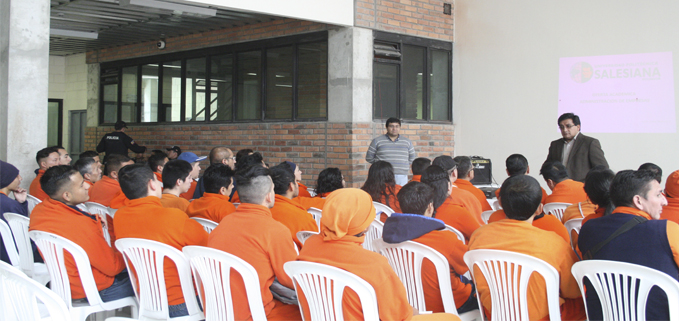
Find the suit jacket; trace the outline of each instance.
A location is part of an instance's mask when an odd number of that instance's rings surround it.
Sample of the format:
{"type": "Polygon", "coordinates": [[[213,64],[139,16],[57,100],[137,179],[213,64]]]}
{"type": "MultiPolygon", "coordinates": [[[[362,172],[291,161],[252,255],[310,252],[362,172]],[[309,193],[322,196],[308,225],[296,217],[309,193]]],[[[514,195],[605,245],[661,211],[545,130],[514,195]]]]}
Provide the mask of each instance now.
{"type": "MultiPolygon", "coordinates": [[[[593,167],[597,165],[602,165],[608,168],[608,164],[605,158],[604,153],[598,140],[580,133],[577,137],[571,150],[567,164],[564,164],[567,170],[569,176],[572,180],[583,182],[588,171],[593,167]]],[[[548,155],[546,161],[561,161],[565,142],[563,138],[551,142],[548,155]]]]}

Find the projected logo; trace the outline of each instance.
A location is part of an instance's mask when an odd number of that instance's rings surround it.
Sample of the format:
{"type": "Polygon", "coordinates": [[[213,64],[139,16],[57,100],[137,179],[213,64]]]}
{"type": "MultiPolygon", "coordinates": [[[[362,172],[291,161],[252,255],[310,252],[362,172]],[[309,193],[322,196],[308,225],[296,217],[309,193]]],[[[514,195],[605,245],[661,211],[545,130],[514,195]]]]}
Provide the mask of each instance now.
{"type": "Polygon", "coordinates": [[[585,62],[576,62],[572,67],[570,73],[571,79],[577,83],[584,83],[588,81],[592,78],[593,74],[593,67],[589,63],[585,62]]]}

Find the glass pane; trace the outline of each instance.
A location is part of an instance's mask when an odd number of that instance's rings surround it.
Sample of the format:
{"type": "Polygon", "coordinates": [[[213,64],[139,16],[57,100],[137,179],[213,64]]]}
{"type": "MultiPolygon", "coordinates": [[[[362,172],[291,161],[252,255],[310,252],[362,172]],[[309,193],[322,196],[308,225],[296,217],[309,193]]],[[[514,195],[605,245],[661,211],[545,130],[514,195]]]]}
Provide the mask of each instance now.
{"type": "Polygon", "coordinates": [[[163,62],[163,68],[162,105],[164,109],[165,115],[164,121],[171,122],[177,122],[181,120],[181,61],[163,62]]]}
{"type": "Polygon", "coordinates": [[[400,118],[407,119],[415,119],[420,120],[424,119],[423,104],[423,74],[426,72],[424,62],[425,48],[421,47],[407,45],[403,45],[402,50],[403,82],[403,89],[405,100],[403,113],[400,118]]]}
{"type": "Polygon", "coordinates": [[[137,76],[137,66],[132,67],[127,67],[122,69],[122,101],[121,120],[128,122],[137,122],[137,76]]]}
{"type": "Polygon", "coordinates": [[[238,83],[237,116],[237,120],[256,120],[261,119],[261,98],[262,94],[261,85],[261,51],[255,51],[251,52],[246,52],[238,53],[238,83]]]}
{"type": "Polygon", "coordinates": [[[431,68],[432,72],[430,76],[430,107],[429,111],[430,115],[430,120],[449,120],[449,112],[450,108],[449,104],[450,86],[449,80],[450,76],[449,52],[440,50],[432,50],[431,55],[431,68]]]}
{"type": "Polygon", "coordinates": [[[227,55],[211,57],[211,83],[210,114],[210,120],[219,120],[223,121],[232,119],[233,93],[233,55],[229,54],[227,55]]]}
{"type": "Polygon", "coordinates": [[[386,119],[390,117],[399,117],[398,110],[398,94],[398,65],[392,64],[378,63],[376,62],[372,65],[374,66],[373,77],[373,103],[374,113],[373,118],[378,119],[386,119]]]}
{"type": "Polygon", "coordinates": [[[267,88],[266,119],[292,119],[292,102],[293,62],[293,46],[277,48],[267,50],[267,88]]]}
{"type": "Polygon", "coordinates": [[[186,62],[186,82],[185,105],[186,103],[185,118],[186,121],[201,121],[205,120],[206,106],[205,97],[206,99],[206,80],[207,76],[206,69],[206,58],[198,58],[196,59],[188,59],[186,62]]]}
{"type": "Polygon", "coordinates": [[[47,146],[54,146],[59,145],[59,137],[58,133],[59,125],[59,102],[48,102],[48,111],[47,142],[47,146]]]}
{"type": "Polygon", "coordinates": [[[115,123],[117,120],[117,112],[118,94],[118,90],[117,77],[115,77],[116,83],[110,84],[105,84],[103,87],[104,111],[104,123],[115,123]]]}
{"type": "Polygon", "coordinates": [[[142,65],[142,81],[141,100],[142,116],[141,122],[158,122],[158,85],[159,87],[158,72],[159,69],[157,64],[142,65]]]}
{"type": "Polygon", "coordinates": [[[298,95],[297,118],[301,119],[308,118],[323,118],[327,117],[327,59],[328,55],[326,42],[306,44],[298,45],[298,68],[299,72],[298,77],[298,95]]]}

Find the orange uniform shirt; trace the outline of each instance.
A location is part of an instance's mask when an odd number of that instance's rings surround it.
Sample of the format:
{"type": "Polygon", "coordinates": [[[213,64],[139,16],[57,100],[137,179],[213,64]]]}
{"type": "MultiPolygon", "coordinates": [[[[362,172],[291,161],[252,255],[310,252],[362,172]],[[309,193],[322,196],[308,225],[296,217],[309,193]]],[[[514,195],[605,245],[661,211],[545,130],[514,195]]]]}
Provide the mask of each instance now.
{"type": "MultiPolygon", "coordinates": [[[[110,247],[103,236],[102,223],[97,215],[89,216],[61,202],[49,198],[35,207],[30,217],[29,230],[37,230],[56,234],[72,241],[81,247],[87,253],[98,290],[102,290],[111,286],[114,281],[114,277],[125,269],[125,263],[123,257],[114,247],[110,247]]],[[[72,298],[79,299],[86,297],[73,257],[69,254],[65,256],[65,265],[69,276],[72,298]]]]}
{"type": "Polygon", "coordinates": [[[218,223],[226,216],[236,211],[236,207],[228,201],[229,197],[224,195],[205,192],[202,197],[190,202],[186,211],[189,217],[195,217],[204,218],[212,221],[218,223]]]}
{"type": "Polygon", "coordinates": [[[127,198],[125,194],[121,190],[111,201],[110,207],[114,209],[119,209],[123,207],[128,205],[130,200],[127,198]]]}
{"type": "Polygon", "coordinates": [[[115,196],[122,192],[118,181],[111,178],[107,176],[102,176],[102,178],[94,184],[92,186],[89,190],[90,197],[89,201],[98,203],[104,206],[109,207],[111,206],[111,202],[115,196]]]}
{"type": "Polygon", "coordinates": [[[551,193],[546,200],[546,204],[556,202],[573,204],[587,200],[587,196],[584,190],[584,184],[570,179],[566,179],[555,186],[551,193]]]}
{"type": "Polygon", "coordinates": [[[43,190],[41,186],[40,181],[41,177],[45,174],[45,170],[39,170],[37,175],[34,180],[30,184],[28,193],[42,201],[43,201],[49,197],[43,190]]]}
{"type": "Polygon", "coordinates": [[[168,193],[163,193],[162,196],[161,201],[161,205],[166,208],[175,208],[181,210],[186,213],[187,209],[189,205],[189,201],[183,198],[175,196],[175,195],[168,193]]]}
{"type": "Polygon", "coordinates": [[[388,203],[385,196],[381,194],[381,198],[377,200],[372,200],[386,205],[390,207],[392,209],[397,213],[401,213],[401,211],[399,203],[397,197],[398,192],[400,191],[401,187],[400,185],[395,185],[393,189],[389,187],[387,187],[388,190],[392,190],[393,192],[393,196],[392,194],[388,192],[389,196],[388,203]]]}
{"type": "Polygon", "coordinates": [[[276,194],[275,197],[275,202],[273,208],[270,209],[273,219],[285,225],[290,231],[293,239],[298,248],[302,248],[302,243],[297,238],[296,234],[300,231],[319,231],[318,225],[312,216],[300,205],[296,201],[289,199],[284,196],[276,194]]]}
{"type": "Polygon", "coordinates": [[[413,175],[411,181],[421,182],[421,175],[413,175]]]}
{"type": "Polygon", "coordinates": [[[455,181],[455,185],[461,189],[465,190],[471,193],[476,197],[480,204],[482,212],[488,210],[492,210],[492,208],[487,200],[485,193],[481,190],[475,186],[469,181],[463,179],[459,179],[455,181]]]}
{"type": "Polygon", "coordinates": [[[180,197],[190,201],[190,200],[194,198],[195,188],[196,190],[197,182],[194,180],[193,180],[188,191],[184,193],[182,193],[178,196],[180,197]]]}
{"type": "Polygon", "coordinates": [[[482,208],[480,203],[476,197],[471,193],[458,187],[454,184],[451,193],[450,198],[454,204],[458,204],[468,210],[471,214],[477,221],[480,224],[484,224],[481,218],[482,208]]]}
{"type": "Polygon", "coordinates": [[[239,198],[237,190],[232,196],[230,200],[231,203],[240,203],[240,199],[239,198]]]}
{"type": "MultiPolygon", "coordinates": [[[[117,238],[141,238],[160,242],[171,246],[181,251],[184,246],[191,245],[206,246],[208,234],[198,222],[188,218],[185,213],[177,209],[162,207],[159,197],[151,196],[130,200],[129,205],[117,210],[113,221],[117,238]]],[[[185,303],[176,266],[172,261],[165,258],[164,271],[169,305],[175,305],[185,303]]]]}
{"type": "Polygon", "coordinates": [[[679,199],[674,198],[670,197],[666,197],[668,204],[668,205],[663,207],[661,215],[661,219],[666,219],[670,221],[672,221],[678,224],[679,224],[679,199]]]}
{"type": "MultiPolygon", "coordinates": [[[[565,227],[556,217],[552,215],[545,214],[541,217],[539,219],[537,215],[535,219],[534,218],[532,225],[543,230],[547,231],[551,231],[562,237],[565,241],[570,243],[570,238],[567,231],[565,227]]],[[[488,224],[505,219],[506,219],[506,215],[504,210],[498,210],[493,213],[488,220],[488,224]]]]}
{"type": "MultiPolygon", "coordinates": [[[[474,234],[469,244],[469,250],[484,249],[491,249],[511,251],[533,256],[545,261],[556,269],[560,277],[560,296],[571,300],[561,300],[561,316],[563,320],[585,320],[586,316],[579,288],[576,281],[570,272],[573,264],[578,260],[569,244],[556,234],[538,228],[524,221],[505,219],[480,227],[474,234]]],[[[543,280],[537,276],[530,279],[527,297],[529,304],[529,320],[538,320],[548,317],[549,312],[545,295],[545,285],[543,280]]],[[[475,269],[475,281],[483,307],[489,311],[491,310],[491,300],[488,285],[479,270],[475,269]]]]}
{"type": "Polygon", "coordinates": [[[292,199],[297,202],[306,210],[307,210],[312,207],[319,208],[317,209],[322,209],[325,203],[325,198],[319,196],[313,197],[307,197],[299,196],[292,199]]]}
{"type": "MultiPolygon", "coordinates": [[[[600,207],[602,208],[598,208],[593,214],[588,215],[583,219],[582,224],[583,225],[588,221],[596,218],[603,217],[604,211],[605,213],[606,208],[600,207]]],[[[663,211],[664,213],[664,208],[663,211]]]]}
{"type": "MultiPolygon", "coordinates": [[[[289,229],[279,222],[273,219],[270,210],[264,206],[246,203],[242,203],[235,212],[225,217],[222,221],[210,234],[208,240],[208,246],[235,255],[249,263],[257,271],[263,303],[268,320],[281,319],[294,319],[301,320],[298,305],[285,305],[274,299],[269,288],[276,277],[283,286],[294,288],[291,278],[283,271],[283,264],[289,261],[294,261],[297,256],[289,229]]],[[[233,296],[234,314],[236,320],[248,320],[251,316],[247,302],[244,285],[241,277],[233,271],[231,275],[233,296]]]]}
{"type": "Polygon", "coordinates": [[[299,197],[306,197],[310,198],[312,197],[308,190],[307,186],[301,183],[298,183],[299,189],[299,197]]]}
{"type": "Polygon", "coordinates": [[[446,224],[460,231],[464,235],[467,242],[469,241],[473,232],[481,226],[468,210],[458,204],[455,204],[450,198],[446,198],[443,204],[436,209],[435,218],[442,220],[446,224]]]}
{"type": "Polygon", "coordinates": [[[155,172],[154,170],[153,174],[154,173],[158,181],[161,182],[162,185],[162,173],[160,172],[155,172]]]}
{"type": "Polygon", "coordinates": [[[572,219],[583,218],[589,215],[594,213],[598,207],[597,205],[593,204],[590,200],[586,200],[586,201],[573,204],[565,209],[562,219],[562,224],[572,219]]]}

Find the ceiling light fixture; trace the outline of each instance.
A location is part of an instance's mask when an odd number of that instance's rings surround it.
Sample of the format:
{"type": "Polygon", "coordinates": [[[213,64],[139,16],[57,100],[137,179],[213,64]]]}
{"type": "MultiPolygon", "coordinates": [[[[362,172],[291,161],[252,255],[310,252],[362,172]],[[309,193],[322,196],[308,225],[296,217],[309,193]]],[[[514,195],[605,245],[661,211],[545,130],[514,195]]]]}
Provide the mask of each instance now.
{"type": "Polygon", "coordinates": [[[132,5],[146,7],[169,10],[175,12],[189,13],[192,14],[209,17],[213,17],[216,16],[217,11],[216,9],[212,9],[200,7],[160,1],[154,0],[119,0],[119,4],[122,6],[132,5]]]}
{"type": "Polygon", "coordinates": [[[61,29],[50,28],[50,36],[57,36],[73,38],[94,39],[98,39],[98,32],[94,31],[81,31],[61,29]]]}

